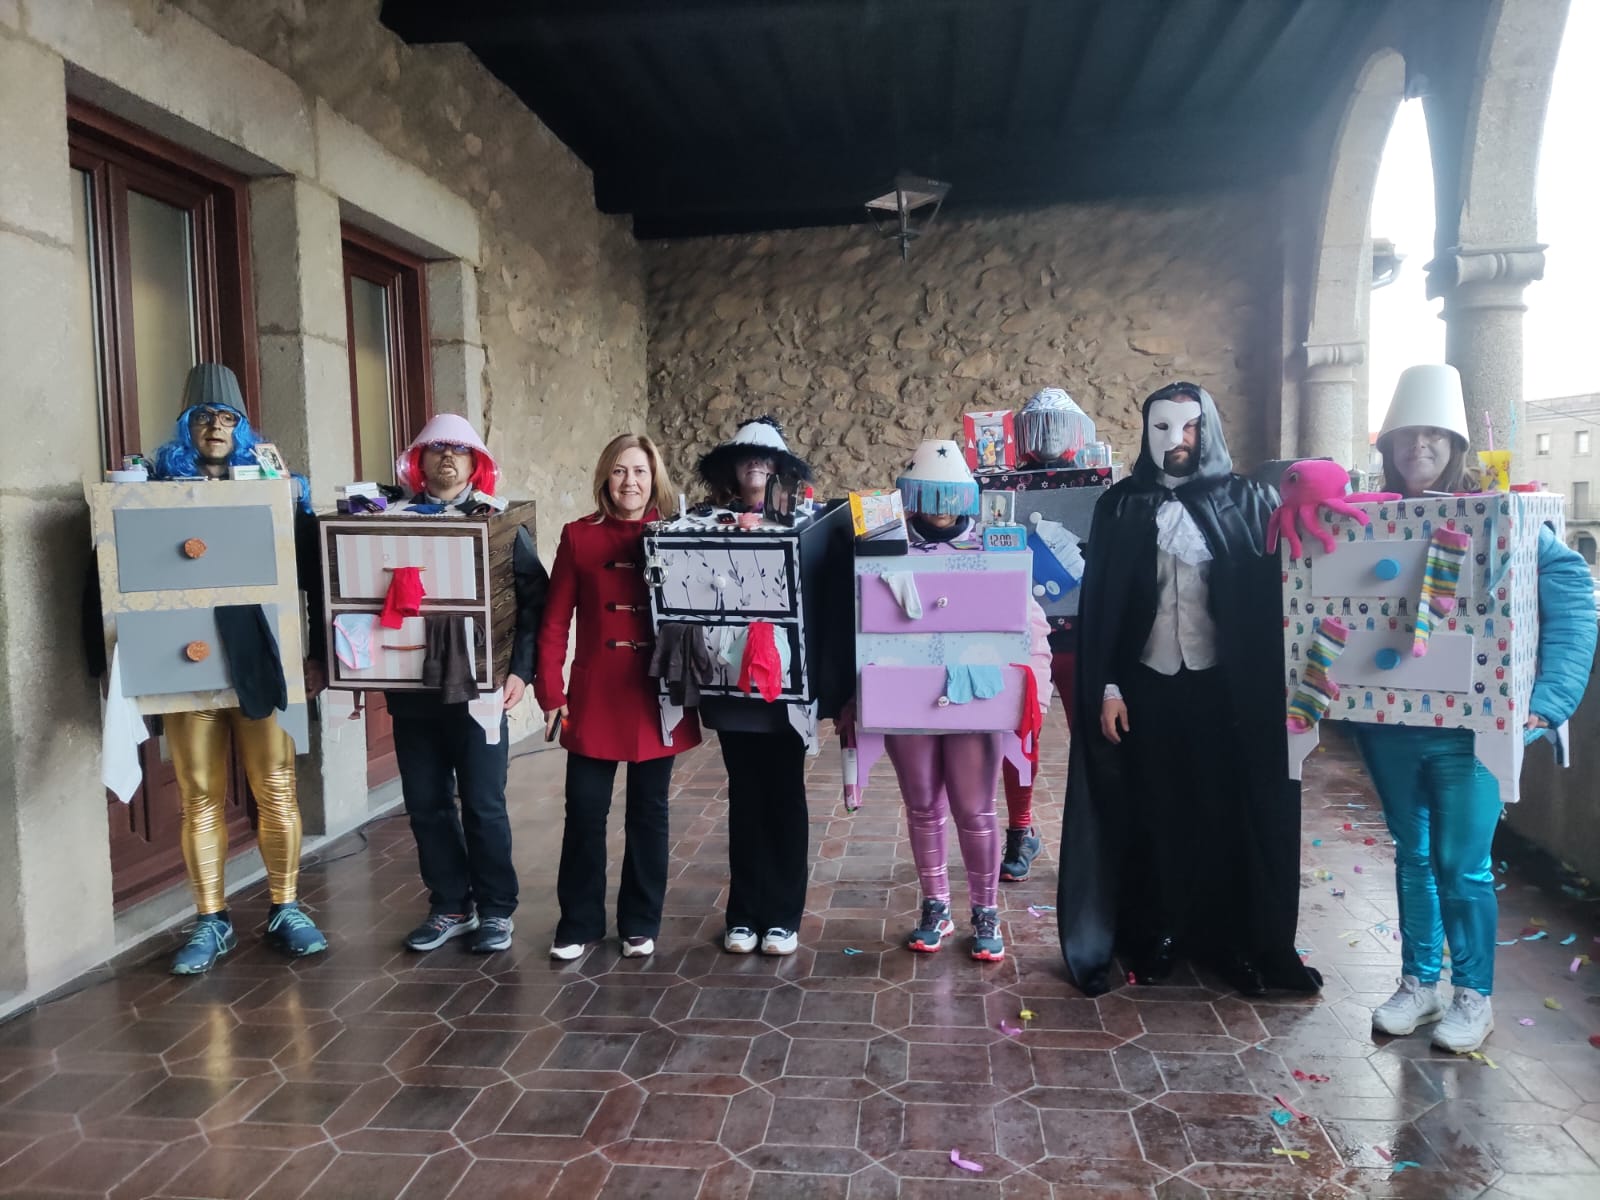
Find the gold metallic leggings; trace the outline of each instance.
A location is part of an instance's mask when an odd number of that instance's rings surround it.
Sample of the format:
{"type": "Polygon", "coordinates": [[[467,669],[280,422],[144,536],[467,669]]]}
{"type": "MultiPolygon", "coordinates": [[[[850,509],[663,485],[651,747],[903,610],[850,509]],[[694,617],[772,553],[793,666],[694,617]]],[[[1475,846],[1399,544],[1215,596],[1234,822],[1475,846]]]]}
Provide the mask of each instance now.
{"type": "Polygon", "coordinates": [[[164,719],[167,740],[182,799],[182,847],[199,913],[215,913],[225,908],[224,872],[227,850],[226,804],[230,730],[242,754],[247,778],[258,808],[258,843],[266,868],[273,904],[295,901],[301,841],[293,741],[272,716],[249,720],[236,708],[167,714],[164,719]]]}

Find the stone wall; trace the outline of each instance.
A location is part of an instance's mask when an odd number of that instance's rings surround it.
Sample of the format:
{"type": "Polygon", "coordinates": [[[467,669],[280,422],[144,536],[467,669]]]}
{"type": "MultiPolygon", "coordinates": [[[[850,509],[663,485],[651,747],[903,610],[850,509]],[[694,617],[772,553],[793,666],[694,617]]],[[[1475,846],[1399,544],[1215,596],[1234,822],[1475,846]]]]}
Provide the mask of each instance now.
{"type": "Polygon", "coordinates": [[[264,0],[246,5],[229,0],[174,0],[173,7],[184,10],[233,43],[277,68],[396,155],[463,196],[478,214],[481,236],[477,305],[483,341],[466,352],[482,356],[483,412],[489,443],[505,473],[503,490],[515,498],[532,497],[541,503],[541,545],[552,554],[560,524],[586,511],[587,484],[598,451],[616,432],[642,426],[645,417],[643,284],[638,250],[627,221],[595,210],[589,169],[460,45],[409,47],[378,22],[381,0],[264,0]]]}
{"type": "Polygon", "coordinates": [[[1138,451],[1138,408],[1145,395],[1172,378],[1193,378],[1219,398],[1235,460],[1245,464],[1267,457],[1281,386],[1281,262],[1270,201],[1240,194],[1187,203],[1063,207],[1003,217],[941,221],[902,265],[893,244],[878,242],[869,226],[647,244],[651,430],[662,438],[676,474],[685,479],[697,455],[731,434],[738,419],[771,411],[783,421],[792,447],[816,467],[823,492],[885,484],[921,438],[957,436],[962,411],[1017,407],[1043,385],[1066,386],[1128,463],[1138,451]]]}

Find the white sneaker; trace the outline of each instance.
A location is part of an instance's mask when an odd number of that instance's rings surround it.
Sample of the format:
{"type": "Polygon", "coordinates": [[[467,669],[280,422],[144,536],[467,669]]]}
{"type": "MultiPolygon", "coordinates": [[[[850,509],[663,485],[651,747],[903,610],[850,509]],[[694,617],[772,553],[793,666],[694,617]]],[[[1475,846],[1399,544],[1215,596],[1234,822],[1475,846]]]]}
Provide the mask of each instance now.
{"type": "Polygon", "coordinates": [[[1435,1047],[1460,1054],[1478,1050],[1494,1028],[1490,998],[1471,988],[1457,988],[1449,1010],[1434,1032],[1432,1042],[1435,1047]]]}
{"type": "Polygon", "coordinates": [[[655,944],[652,938],[644,937],[630,937],[623,940],[621,951],[623,957],[636,958],[648,957],[654,953],[655,944]]]}
{"type": "Polygon", "coordinates": [[[559,961],[573,961],[579,958],[588,950],[590,945],[583,943],[552,944],[549,954],[551,959],[559,961]]]}
{"type": "Polygon", "coordinates": [[[798,946],[798,932],[779,928],[773,928],[766,931],[761,942],[761,953],[768,955],[786,956],[794,953],[798,946]]]}
{"type": "Polygon", "coordinates": [[[758,938],[755,932],[748,927],[741,926],[728,929],[725,934],[724,941],[724,948],[727,952],[737,954],[747,954],[752,952],[757,948],[758,938]]]}
{"type": "Polygon", "coordinates": [[[1416,976],[1401,977],[1399,988],[1391,998],[1373,1012],[1372,1023],[1374,1029],[1386,1034],[1397,1036],[1410,1035],[1420,1025],[1438,1021],[1444,1016],[1445,1007],[1436,985],[1422,985],[1416,976]]]}

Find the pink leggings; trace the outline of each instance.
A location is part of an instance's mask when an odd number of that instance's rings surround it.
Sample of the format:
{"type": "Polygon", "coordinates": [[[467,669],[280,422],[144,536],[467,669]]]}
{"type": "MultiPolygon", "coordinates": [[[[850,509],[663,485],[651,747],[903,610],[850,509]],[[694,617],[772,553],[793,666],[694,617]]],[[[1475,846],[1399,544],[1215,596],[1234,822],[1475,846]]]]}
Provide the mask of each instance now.
{"type": "Polygon", "coordinates": [[[1000,760],[999,735],[991,733],[960,733],[937,735],[886,735],[885,748],[894,766],[906,808],[909,837],[924,897],[948,901],[950,897],[945,830],[946,809],[953,814],[967,875],[970,904],[989,908],[996,904],[1001,850],[995,800],[1000,760]]]}

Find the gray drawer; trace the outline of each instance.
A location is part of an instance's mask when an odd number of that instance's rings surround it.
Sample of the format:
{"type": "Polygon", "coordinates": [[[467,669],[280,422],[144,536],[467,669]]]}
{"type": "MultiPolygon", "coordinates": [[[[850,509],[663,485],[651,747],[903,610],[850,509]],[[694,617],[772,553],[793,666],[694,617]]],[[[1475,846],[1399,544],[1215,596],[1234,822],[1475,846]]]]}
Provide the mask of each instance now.
{"type": "Polygon", "coordinates": [[[278,579],[271,507],[265,505],[226,507],[199,507],[179,509],[122,509],[114,513],[114,532],[121,592],[277,585],[278,579]],[[187,557],[182,547],[190,538],[204,542],[204,553],[198,558],[187,557]]]}
{"type": "MultiPolygon", "coordinates": [[[[129,697],[222,690],[232,686],[212,609],[185,609],[168,611],[123,613],[116,617],[118,647],[124,691],[129,697]],[[193,641],[205,642],[211,653],[201,662],[191,662],[185,655],[185,648],[193,641]]],[[[261,605],[273,630],[277,630],[277,605],[261,605]]]]}

